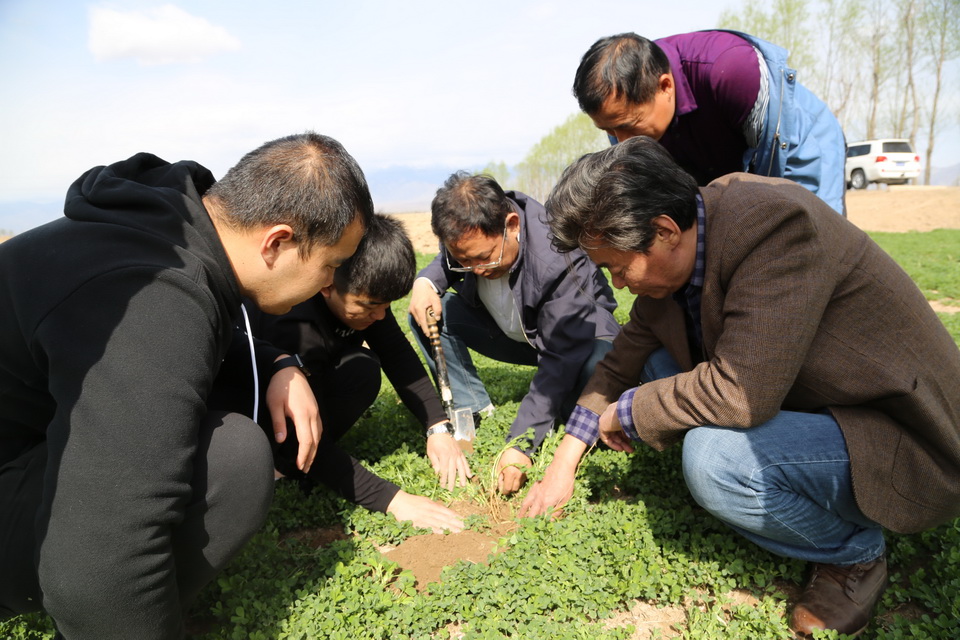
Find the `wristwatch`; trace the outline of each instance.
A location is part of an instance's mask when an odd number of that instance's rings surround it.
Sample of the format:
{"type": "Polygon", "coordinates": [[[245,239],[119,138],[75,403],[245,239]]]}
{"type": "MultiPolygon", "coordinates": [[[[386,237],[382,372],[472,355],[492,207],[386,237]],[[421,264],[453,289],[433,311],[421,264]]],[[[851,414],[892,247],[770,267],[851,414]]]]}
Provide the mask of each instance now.
{"type": "Polygon", "coordinates": [[[454,431],[452,423],[448,421],[444,421],[446,422],[439,423],[427,429],[426,434],[427,438],[435,434],[441,433],[445,433],[453,435],[454,431]]]}
{"type": "Polygon", "coordinates": [[[274,374],[285,368],[292,367],[297,367],[305,376],[309,377],[311,374],[308,368],[307,368],[298,354],[294,354],[275,361],[273,365],[273,372],[274,374]]]}

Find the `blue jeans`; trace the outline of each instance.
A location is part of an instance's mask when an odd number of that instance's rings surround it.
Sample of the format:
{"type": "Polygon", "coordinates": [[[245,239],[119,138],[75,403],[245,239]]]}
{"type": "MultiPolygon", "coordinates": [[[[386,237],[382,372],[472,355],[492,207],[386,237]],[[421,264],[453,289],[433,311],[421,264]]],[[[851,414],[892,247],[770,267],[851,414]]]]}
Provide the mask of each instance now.
{"type": "MultiPolygon", "coordinates": [[[[704,509],[759,546],[778,555],[819,563],[846,565],[870,561],[884,553],[885,545],[881,527],[862,514],[855,501],[852,486],[848,451],[840,427],[830,414],[782,411],[769,421],[748,429],[717,426],[703,426],[692,429],[685,436],[683,444],[683,470],[685,482],[694,498],[704,509]]],[[[679,367],[663,348],[651,355],[644,372],[647,381],[681,373],[679,367]]]]}
{"type": "MultiPolygon", "coordinates": [[[[442,320],[440,330],[440,340],[447,366],[452,395],[455,409],[468,408],[474,413],[491,406],[492,402],[480,378],[470,353],[471,349],[496,361],[519,365],[538,366],[538,352],[531,344],[511,339],[502,331],[484,307],[474,307],[468,304],[458,294],[447,292],[442,295],[442,320]]],[[[612,347],[611,340],[595,339],[593,353],[581,366],[577,382],[562,402],[560,420],[564,421],[572,411],[581,392],[592,374],[594,367],[612,347]]],[[[432,374],[436,378],[436,367],[433,352],[428,340],[412,317],[408,316],[409,323],[432,374]]]]}

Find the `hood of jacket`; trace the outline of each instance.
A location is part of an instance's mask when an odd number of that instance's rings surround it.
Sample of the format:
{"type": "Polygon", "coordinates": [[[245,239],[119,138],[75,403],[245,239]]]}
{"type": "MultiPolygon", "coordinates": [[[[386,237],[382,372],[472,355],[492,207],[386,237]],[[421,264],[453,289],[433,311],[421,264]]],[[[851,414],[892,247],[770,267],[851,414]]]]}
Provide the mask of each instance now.
{"type": "MultiPolygon", "coordinates": [[[[107,166],[94,167],[79,177],[68,190],[65,201],[64,212],[66,218],[73,221],[99,223],[154,237],[162,245],[172,246],[203,262],[218,290],[232,293],[231,307],[239,307],[239,289],[227,256],[202,201],[203,194],[216,182],[210,171],[193,161],[167,162],[152,154],[138,153],[130,158],[107,166]]],[[[138,260],[149,259],[143,253],[132,257],[138,260]]]]}

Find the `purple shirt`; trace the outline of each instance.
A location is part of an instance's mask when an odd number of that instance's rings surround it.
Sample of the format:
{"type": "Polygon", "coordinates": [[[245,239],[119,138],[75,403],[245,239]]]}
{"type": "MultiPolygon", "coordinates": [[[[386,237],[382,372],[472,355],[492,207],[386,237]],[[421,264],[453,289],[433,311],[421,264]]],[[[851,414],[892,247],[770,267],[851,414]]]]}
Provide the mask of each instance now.
{"type": "Polygon", "coordinates": [[[691,174],[701,186],[725,174],[744,170],[743,157],[747,147],[743,125],[757,101],[761,80],[758,54],[751,44],[736,35],[718,30],[675,35],[653,41],[663,50],[669,61],[675,82],[675,117],[660,142],[672,155],[681,167],[691,174]]]}

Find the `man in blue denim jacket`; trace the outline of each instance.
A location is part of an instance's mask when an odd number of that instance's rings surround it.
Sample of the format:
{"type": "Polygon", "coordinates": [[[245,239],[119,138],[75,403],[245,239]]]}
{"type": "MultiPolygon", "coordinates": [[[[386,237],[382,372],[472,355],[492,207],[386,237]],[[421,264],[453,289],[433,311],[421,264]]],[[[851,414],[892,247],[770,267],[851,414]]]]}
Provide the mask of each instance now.
{"type": "Polygon", "coordinates": [[[826,105],[797,81],[797,72],[787,66],[787,50],[753,36],[732,31],[704,31],[670,36],[652,42],[631,32],[599,39],[583,56],[572,88],[583,111],[616,142],[642,134],[658,140],[701,187],[725,174],[742,171],[764,176],[786,178],[805,186],[841,214],[845,213],[844,193],[845,140],[839,123],[826,105]]]}

